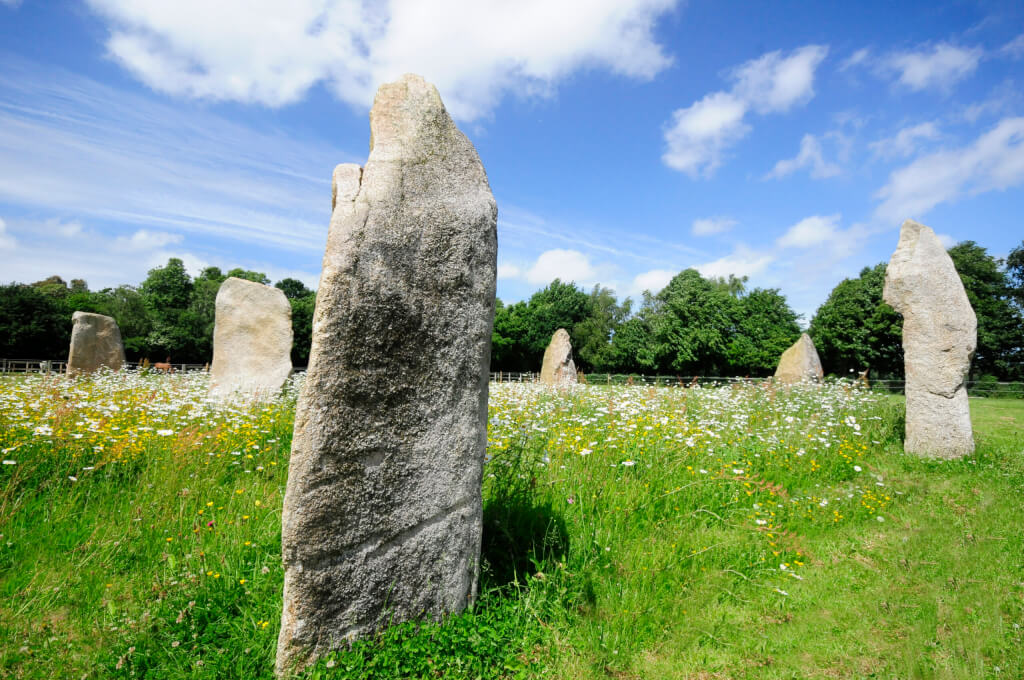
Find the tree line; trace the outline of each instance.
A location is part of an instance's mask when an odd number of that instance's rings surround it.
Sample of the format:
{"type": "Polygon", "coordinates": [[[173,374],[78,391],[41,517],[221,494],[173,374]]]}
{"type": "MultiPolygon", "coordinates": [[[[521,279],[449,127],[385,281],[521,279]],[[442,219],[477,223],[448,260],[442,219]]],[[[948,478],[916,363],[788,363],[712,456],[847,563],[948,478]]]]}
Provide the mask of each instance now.
{"type": "MultiPolygon", "coordinates": [[[[636,303],[628,297],[620,301],[612,290],[598,285],[587,292],[573,283],[556,280],[526,300],[507,305],[497,299],[490,370],[512,372],[537,370],[554,330],[565,328],[571,336],[577,366],[585,372],[678,375],[771,375],[782,352],[800,337],[799,318],[778,289],[748,288],[746,277],[705,277],[693,269],[685,269],[656,294],[645,292],[636,303]]],[[[267,275],[249,270],[210,267],[191,278],[180,259],[171,258],[165,266],[153,268],[141,284],[91,291],[83,280],[65,281],[56,275],[37,283],[0,285],[0,357],[46,359],[67,355],[73,311],[99,312],[116,318],[129,360],[162,360],[168,355],[177,363],[207,363],[211,358],[216,295],[221,283],[230,275],[270,285],[267,275]]],[[[886,265],[881,263],[839,283],[808,324],[826,373],[843,375],[870,367],[872,376],[902,378],[901,317],[881,299],[886,265]]],[[[972,369],[974,377],[989,376],[1001,380],[1024,380],[1024,241],[1003,261],[972,241],[963,241],[949,250],[978,318],[978,348],[972,369]]],[[[291,302],[294,333],[293,364],[301,366],[308,362],[315,294],[300,281],[288,277],[276,283],[291,302]]]]}

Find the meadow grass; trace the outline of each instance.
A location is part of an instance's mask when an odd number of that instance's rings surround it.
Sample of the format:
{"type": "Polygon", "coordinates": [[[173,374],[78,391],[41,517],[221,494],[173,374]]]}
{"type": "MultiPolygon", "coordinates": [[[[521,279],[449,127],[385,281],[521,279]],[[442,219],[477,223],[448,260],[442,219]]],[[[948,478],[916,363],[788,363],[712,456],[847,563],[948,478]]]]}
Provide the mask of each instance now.
{"type": "MultiPolygon", "coordinates": [[[[779,390],[757,385],[684,388],[584,387],[558,392],[531,385],[492,385],[485,484],[484,568],[480,596],[472,609],[442,622],[405,623],[321,661],[304,678],[977,678],[1024,677],[1024,495],[1024,400],[971,399],[978,452],[954,463],[903,456],[901,402],[840,384],[779,390]]],[[[76,381],[38,377],[0,381],[0,592],[0,678],[270,678],[281,608],[280,511],[290,445],[295,384],[274,402],[218,404],[205,400],[205,376],[126,373],[76,381]]]]}

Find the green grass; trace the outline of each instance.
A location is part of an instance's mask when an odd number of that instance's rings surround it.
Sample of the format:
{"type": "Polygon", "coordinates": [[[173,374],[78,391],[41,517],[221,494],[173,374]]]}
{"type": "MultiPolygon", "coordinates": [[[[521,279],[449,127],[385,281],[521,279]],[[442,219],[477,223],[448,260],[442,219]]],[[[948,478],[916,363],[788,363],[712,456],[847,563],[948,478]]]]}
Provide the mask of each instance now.
{"type": "MultiPolygon", "coordinates": [[[[493,394],[485,495],[485,567],[480,596],[473,609],[439,623],[405,623],[321,661],[305,678],[1014,678],[1024,676],[1024,400],[971,399],[978,454],[955,463],[921,460],[900,453],[901,403],[843,390],[774,392],[756,388],[683,389],[597,388],[561,395],[507,386],[493,394]]],[[[70,390],[57,383],[0,383],[0,448],[18,464],[0,467],[0,678],[270,678],[281,605],[280,511],[291,433],[291,401],[226,413],[195,413],[203,385],[151,376],[119,389],[114,382],[70,390]],[[45,421],[53,434],[32,434],[45,421]]]]}

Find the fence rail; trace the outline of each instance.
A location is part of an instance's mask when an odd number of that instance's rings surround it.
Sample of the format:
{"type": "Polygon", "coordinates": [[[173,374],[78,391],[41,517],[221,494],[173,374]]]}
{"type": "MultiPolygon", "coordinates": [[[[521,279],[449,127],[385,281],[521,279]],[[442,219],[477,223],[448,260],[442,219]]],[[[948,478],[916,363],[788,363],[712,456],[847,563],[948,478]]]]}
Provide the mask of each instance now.
{"type": "MultiPolygon", "coordinates": [[[[631,374],[590,373],[581,375],[581,380],[592,385],[688,386],[763,382],[772,378],[764,377],[711,376],[674,376],[631,374]]],[[[67,361],[62,360],[20,359],[0,359],[0,374],[35,373],[63,374],[67,372],[67,361]]],[[[985,379],[967,381],[966,386],[971,397],[999,397],[1024,398],[1024,382],[1002,382],[985,379]]],[[[539,381],[539,372],[504,372],[490,372],[490,381],[501,383],[532,383],[539,381]]],[[[879,380],[868,380],[868,386],[871,390],[896,394],[904,393],[905,380],[879,380]]],[[[172,370],[177,372],[206,370],[209,364],[172,363],[172,370]]],[[[139,362],[126,362],[125,367],[138,370],[144,366],[139,362]]],[[[842,379],[852,385],[862,385],[858,380],[842,379]]],[[[294,367],[294,372],[303,372],[307,367],[294,367]]]]}

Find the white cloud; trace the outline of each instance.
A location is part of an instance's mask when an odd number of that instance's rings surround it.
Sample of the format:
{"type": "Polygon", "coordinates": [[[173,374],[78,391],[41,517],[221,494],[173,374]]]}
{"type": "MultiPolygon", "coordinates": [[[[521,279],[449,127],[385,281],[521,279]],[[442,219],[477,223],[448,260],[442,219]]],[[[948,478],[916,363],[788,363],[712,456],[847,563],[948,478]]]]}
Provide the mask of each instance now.
{"type": "Polygon", "coordinates": [[[136,285],[144,279],[151,268],[164,265],[171,256],[182,259],[189,273],[197,276],[206,266],[217,266],[224,270],[237,267],[264,272],[275,282],[287,277],[296,278],[315,289],[320,274],[232,253],[227,255],[196,250],[193,243],[186,248],[181,239],[172,234],[151,234],[141,237],[110,237],[96,231],[82,231],[69,237],[60,236],[64,223],[54,218],[41,221],[12,220],[10,228],[18,233],[17,256],[4,260],[2,279],[25,282],[39,280],[55,274],[67,280],[78,278],[85,279],[93,290],[125,284],[136,285]],[[136,245],[147,245],[145,249],[123,250],[134,241],[136,245]]]}
{"type": "Polygon", "coordinates": [[[664,163],[695,178],[699,176],[710,177],[722,163],[724,151],[748,134],[751,128],[744,120],[750,110],[761,114],[785,112],[794,106],[806,103],[813,95],[813,78],[815,70],[827,53],[828,47],[809,45],[795,50],[784,57],[781,51],[770,52],[735,68],[730,74],[733,84],[732,90],[710,93],[690,106],[673,112],[671,122],[664,132],[667,148],[662,157],[664,163]]]}
{"type": "Polygon", "coordinates": [[[745,246],[740,245],[730,254],[719,259],[695,266],[697,270],[705,277],[726,277],[730,274],[738,276],[753,276],[761,272],[775,260],[774,256],[768,253],[756,251],[745,246]]]}
{"type": "Polygon", "coordinates": [[[11,59],[0,70],[0,193],[0,201],[88,220],[90,224],[111,221],[149,230],[194,233],[273,249],[321,254],[329,218],[330,175],[335,163],[357,159],[326,141],[265,133],[202,111],[189,112],[61,71],[11,59]]]}
{"type": "Polygon", "coordinates": [[[639,274],[634,278],[630,287],[630,292],[635,295],[648,291],[655,294],[664,288],[678,272],[662,269],[655,269],[639,274]]]}
{"type": "Polygon", "coordinates": [[[695,178],[700,175],[709,176],[722,164],[723,150],[741,139],[752,129],[742,121],[747,111],[747,103],[724,91],[708,95],[688,108],[676,110],[673,114],[673,124],[664,132],[668,148],[662,158],[669,167],[686,173],[695,178]]]}
{"type": "Polygon", "coordinates": [[[655,22],[674,7],[678,0],[521,0],[512,3],[501,0],[391,0],[385,4],[360,0],[295,0],[287,3],[245,0],[177,0],[88,0],[89,5],[111,24],[107,47],[111,56],[151,88],[177,95],[256,102],[276,107],[299,100],[314,84],[323,83],[342,100],[358,107],[368,107],[378,85],[409,71],[419,73],[437,85],[454,117],[467,121],[486,115],[506,92],[529,96],[547,94],[559,80],[580,69],[596,67],[630,78],[649,79],[672,62],[653,36],[655,22]]]}
{"type": "Polygon", "coordinates": [[[586,255],[576,250],[552,249],[542,253],[530,269],[525,272],[525,278],[529,283],[537,285],[545,285],[557,278],[564,282],[575,282],[581,285],[594,282],[597,276],[597,272],[586,255]]]}
{"type": "Polygon", "coordinates": [[[786,112],[794,106],[807,103],[814,95],[813,81],[816,68],[829,52],[827,46],[809,45],[795,50],[784,58],[781,51],[770,52],[746,63],[737,68],[733,75],[736,81],[733,92],[760,114],[786,112]]]}
{"type": "Polygon", "coordinates": [[[904,219],[921,217],[938,204],[993,190],[1002,190],[1024,183],[1024,116],[1003,119],[993,128],[976,139],[972,144],[957,149],[943,150],[921,157],[892,173],[887,184],[875,195],[883,201],[876,210],[876,216],[892,224],[901,223],[904,219]]]}
{"type": "Polygon", "coordinates": [[[841,63],[838,70],[842,72],[855,67],[859,66],[868,62],[871,53],[869,48],[862,48],[857,50],[841,63]]]}
{"type": "Polygon", "coordinates": [[[694,236],[704,236],[717,234],[725,232],[731,229],[739,223],[735,220],[727,217],[718,217],[700,218],[693,221],[691,229],[694,236]]]}
{"type": "Polygon", "coordinates": [[[135,232],[129,237],[119,237],[114,239],[113,246],[117,250],[133,252],[157,250],[171,244],[180,243],[183,239],[182,235],[142,229],[135,232]]]}
{"type": "Polygon", "coordinates": [[[1000,53],[1010,58],[1015,59],[1024,58],[1024,32],[1006,44],[1000,49],[1000,53]]]}
{"type": "Polygon", "coordinates": [[[886,158],[907,157],[913,155],[917,149],[919,140],[927,141],[937,139],[940,135],[937,125],[933,122],[927,122],[901,129],[892,137],[874,142],[868,145],[877,157],[886,158]]]}
{"type": "Polygon", "coordinates": [[[807,248],[823,244],[834,239],[838,233],[839,213],[834,215],[822,216],[818,215],[805,218],[788,229],[777,241],[778,246],[784,248],[807,248]]]}
{"type": "Polygon", "coordinates": [[[499,263],[497,269],[497,279],[515,279],[521,277],[523,273],[521,269],[518,266],[510,264],[503,264],[499,263]]]}
{"type": "Polygon", "coordinates": [[[976,69],[984,52],[979,48],[964,48],[945,43],[940,43],[929,48],[924,48],[917,51],[896,52],[887,56],[882,63],[884,69],[898,74],[898,83],[914,91],[930,89],[948,90],[957,82],[971,75],[976,69]]]}
{"type": "Polygon", "coordinates": [[[811,178],[818,179],[832,177],[840,174],[841,170],[839,166],[824,160],[821,145],[817,138],[811,134],[805,134],[801,141],[799,153],[795,158],[778,161],[772,170],[766,175],[764,179],[776,179],[784,177],[802,168],[809,167],[811,178]]]}
{"type": "Polygon", "coordinates": [[[941,233],[936,234],[938,239],[947,250],[952,247],[956,244],[956,239],[952,236],[948,234],[941,233]]]}
{"type": "Polygon", "coordinates": [[[17,243],[14,237],[7,233],[6,222],[0,217],[0,249],[6,249],[4,250],[14,249],[17,243]]]}

